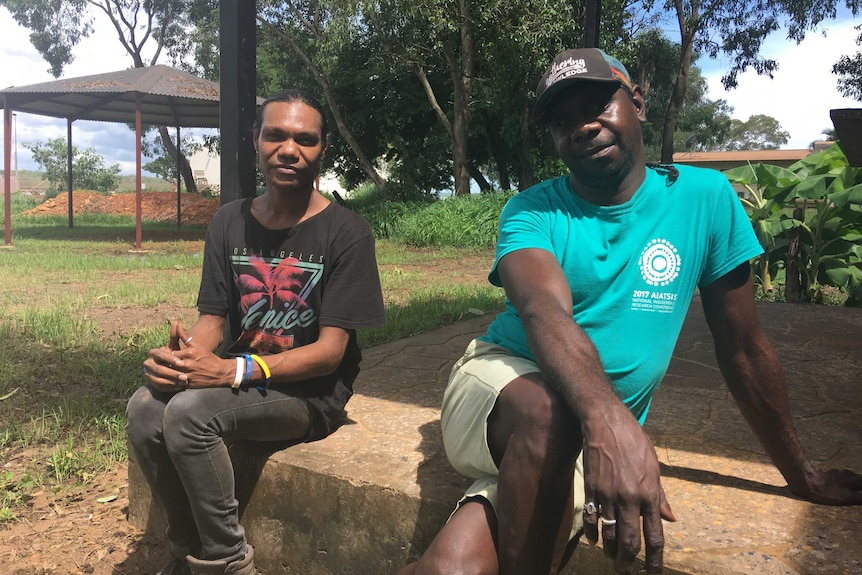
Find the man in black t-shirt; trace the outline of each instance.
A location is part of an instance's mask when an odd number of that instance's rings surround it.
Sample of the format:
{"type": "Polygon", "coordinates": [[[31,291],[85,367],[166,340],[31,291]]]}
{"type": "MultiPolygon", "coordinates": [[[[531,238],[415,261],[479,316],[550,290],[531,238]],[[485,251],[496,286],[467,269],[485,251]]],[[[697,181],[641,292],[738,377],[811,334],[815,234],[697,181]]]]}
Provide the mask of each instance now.
{"type": "Polygon", "coordinates": [[[129,400],[127,431],[132,449],[155,498],[167,517],[167,536],[174,559],[159,573],[166,575],[206,573],[255,575],[252,549],[239,522],[233,470],[224,440],[309,441],[327,436],[336,427],[351,394],[360,359],[355,329],[383,324],[385,318],[371,230],[367,223],[353,212],[332,203],[315,189],[326,147],[327,127],[320,104],[303,92],[288,89],[271,97],[262,105],[253,131],[259,166],[266,179],[266,192],[255,198],[238,200],[222,207],[208,226],[196,323],[187,330],[177,321],[171,327],[168,345],[151,351],[143,366],[147,382],[129,400]],[[230,339],[222,337],[228,325],[230,339]]]}

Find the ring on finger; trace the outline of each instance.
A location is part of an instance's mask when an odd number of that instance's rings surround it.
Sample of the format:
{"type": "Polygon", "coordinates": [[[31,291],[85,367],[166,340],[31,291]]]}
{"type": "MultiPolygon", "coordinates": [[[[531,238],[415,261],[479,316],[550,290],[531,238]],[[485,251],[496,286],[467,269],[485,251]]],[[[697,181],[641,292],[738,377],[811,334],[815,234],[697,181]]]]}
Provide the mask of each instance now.
{"type": "Polygon", "coordinates": [[[615,526],[617,522],[617,520],[615,519],[611,519],[601,518],[602,522],[604,526],[615,526]]]}
{"type": "Polygon", "coordinates": [[[584,507],[584,513],[588,515],[592,515],[598,512],[598,509],[595,503],[591,501],[592,502],[587,502],[584,507]]]}

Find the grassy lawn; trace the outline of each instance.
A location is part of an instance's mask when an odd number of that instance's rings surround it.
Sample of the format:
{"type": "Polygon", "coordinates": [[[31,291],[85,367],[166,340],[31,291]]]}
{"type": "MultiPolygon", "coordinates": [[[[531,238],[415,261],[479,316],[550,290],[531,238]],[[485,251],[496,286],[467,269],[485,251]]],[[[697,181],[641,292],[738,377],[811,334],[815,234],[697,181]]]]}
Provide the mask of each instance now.
{"type": "MultiPolygon", "coordinates": [[[[20,216],[28,206],[27,200],[17,200],[13,205],[13,248],[0,249],[0,399],[0,460],[25,460],[12,471],[0,471],[0,523],[14,519],[16,507],[25,504],[32,489],[61,491],[72,486],[79,487],[95,476],[127,460],[124,426],[125,399],[142,383],[141,364],[148,349],[165,344],[170,321],[181,318],[188,326],[194,321],[205,228],[186,226],[180,230],[169,224],[143,223],[143,253],[132,253],[135,226],[131,218],[77,215],[74,230],[67,227],[65,218],[20,216]]],[[[382,240],[378,244],[378,260],[387,308],[388,326],[360,332],[360,345],[368,347],[433,329],[502,308],[502,293],[484,280],[494,254],[486,249],[412,248],[382,240]]]]}

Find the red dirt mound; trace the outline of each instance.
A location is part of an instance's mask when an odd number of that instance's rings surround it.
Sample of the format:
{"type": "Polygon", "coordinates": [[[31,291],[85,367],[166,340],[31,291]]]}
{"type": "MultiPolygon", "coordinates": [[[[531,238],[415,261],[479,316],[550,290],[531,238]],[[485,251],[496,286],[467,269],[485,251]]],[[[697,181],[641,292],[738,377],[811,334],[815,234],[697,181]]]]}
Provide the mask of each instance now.
{"type": "MultiPolygon", "coordinates": [[[[135,193],[112,194],[108,195],[92,191],[81,190],[73,192],[73,211],[75,215],[85,213],[99,213],[135,216],[135,193]]],[[[175,192],[143,192],[141,204],[142,220],[163,222],[175,222],[177,217],[177,197],[175,192]]],[[[181,198],[181,221],[185,224],[207,224],[219,207],[221,201],[217,198],[206,198],[196,194],[182,193],[181,198]]],[[[68,215],[68,193],[63,193],[23,213],[27,215],[68,215]]]]}

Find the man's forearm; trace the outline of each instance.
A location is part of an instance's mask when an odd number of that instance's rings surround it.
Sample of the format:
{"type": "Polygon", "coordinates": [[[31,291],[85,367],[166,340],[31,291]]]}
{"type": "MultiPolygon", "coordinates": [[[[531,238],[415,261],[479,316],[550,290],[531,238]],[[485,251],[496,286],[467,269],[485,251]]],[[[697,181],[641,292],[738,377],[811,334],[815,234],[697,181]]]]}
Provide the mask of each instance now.
{"type": "Polygon", "coordinates": [[[790,414],[785,375],[773,348],[765,336],[761,335],[745,347],[732,354],[718,351],[717,355],[721,371],[742,414],[764,447],[767,453],[795,493],[804,495],[810,492],[814,471],[804,452],[790,414]]]}
{"type": "Polygon", "coordinates": [[[608,379],[597,350],[589,337],[564,310],[552,309],[547,304],[544,310],[540,304],[535,303],[523,308],[521,315],[531,349],[542,372],[546,379],[564,399],[583,424],[592,418],[601,416],[618,407],[628,411],[614,392],[608,379]]]}

